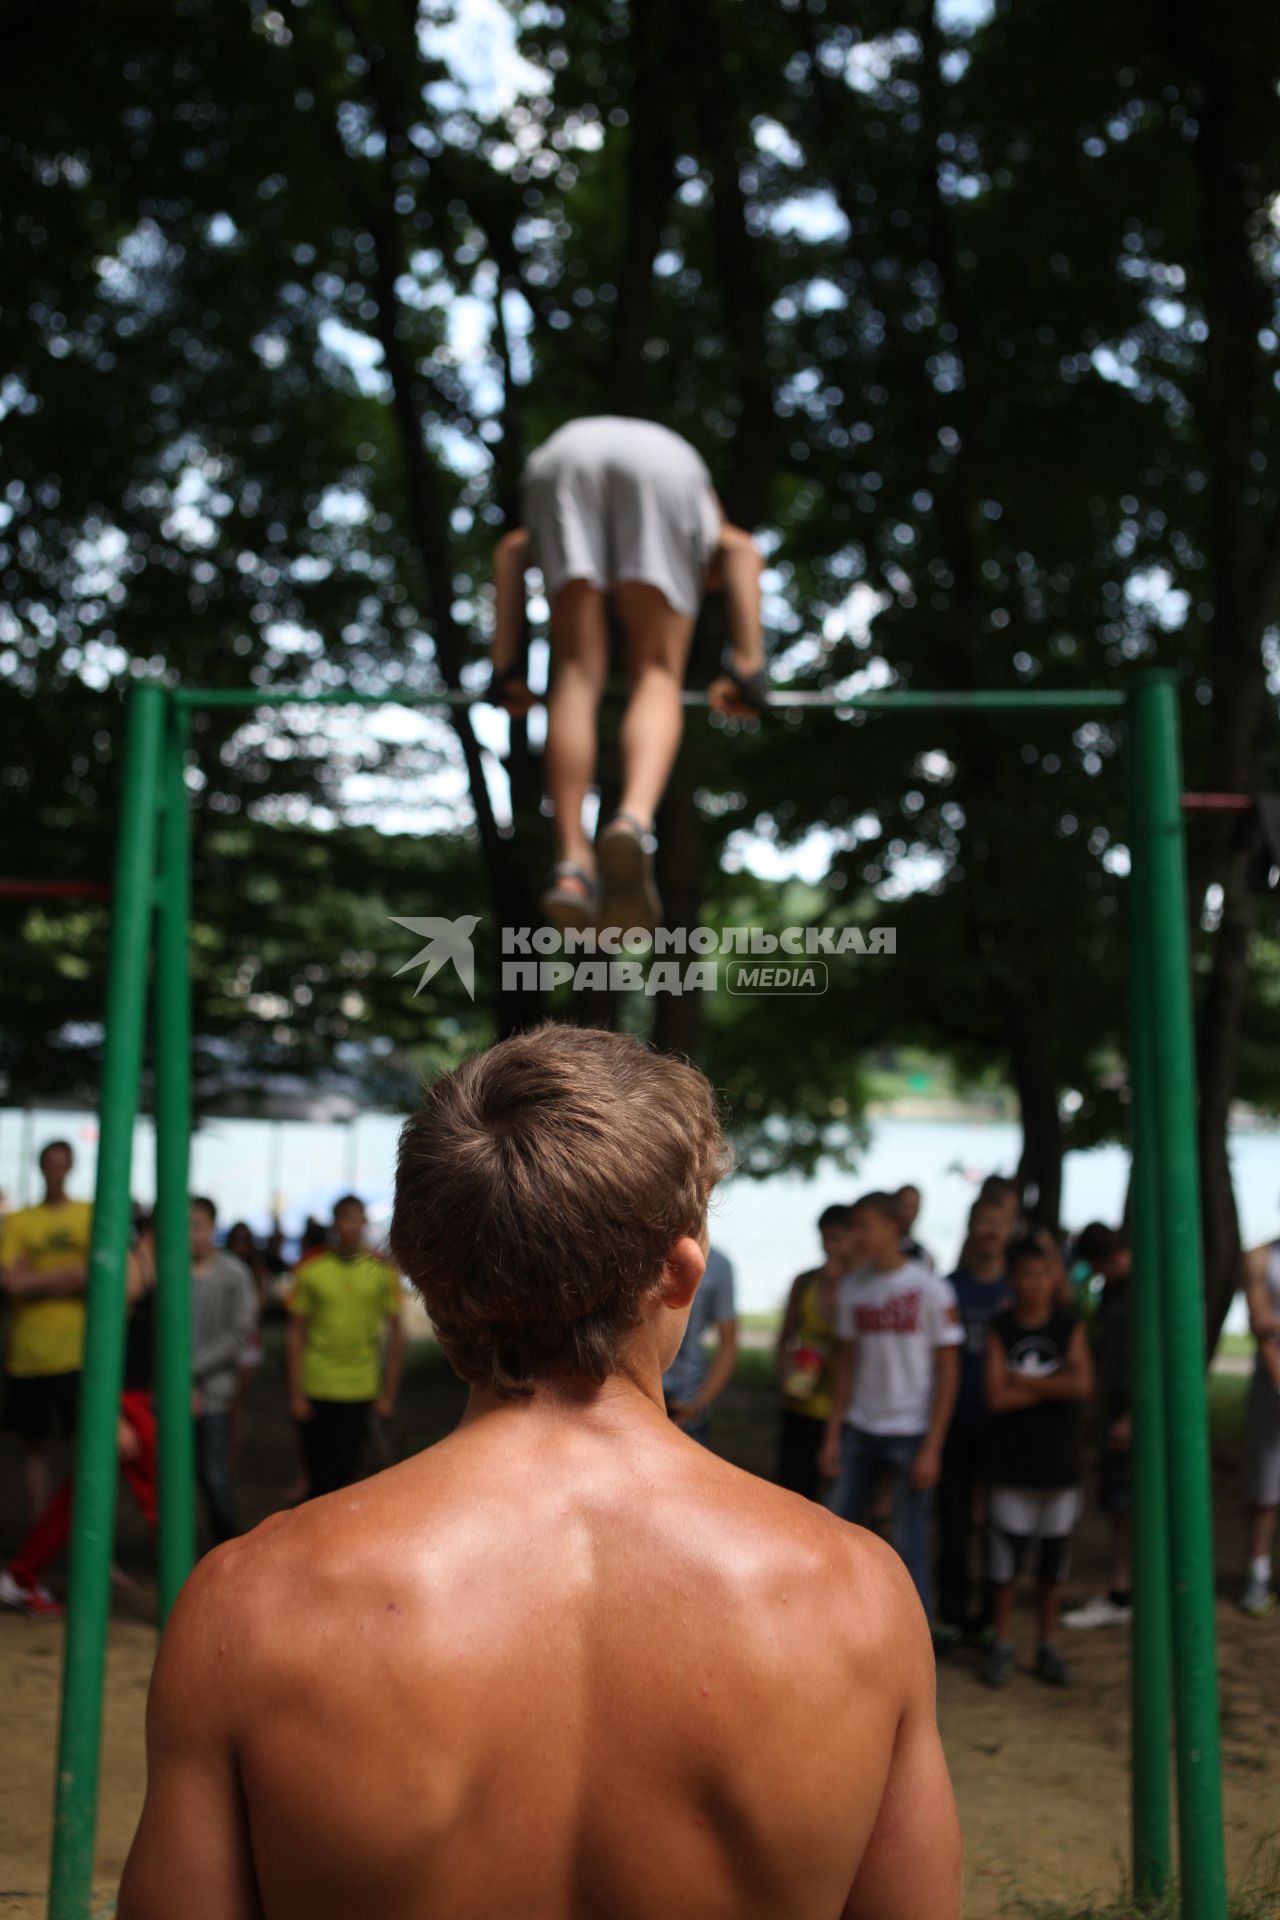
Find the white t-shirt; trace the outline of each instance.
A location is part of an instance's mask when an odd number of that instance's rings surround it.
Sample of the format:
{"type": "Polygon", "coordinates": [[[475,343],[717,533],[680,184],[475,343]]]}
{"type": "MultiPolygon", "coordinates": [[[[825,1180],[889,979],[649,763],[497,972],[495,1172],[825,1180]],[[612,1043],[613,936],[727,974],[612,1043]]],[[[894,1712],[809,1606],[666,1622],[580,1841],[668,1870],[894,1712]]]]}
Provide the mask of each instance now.
{"type": "Polygon", "coordinates": [[[959,1321],[956,1296],[951,1284],[919,1263],[909,1261],[889,1273],[866,1269],[846,1276],[839,1285],[835,1326],[839,1338],[855,1340],[853,1381],[846,1418],[848,1424],[875,1435],[908,1436],[926,1433],[930,1422],[934,1383],[934,1353],[937,1348],[963,1345],[964,1331],[959,1321]]]}

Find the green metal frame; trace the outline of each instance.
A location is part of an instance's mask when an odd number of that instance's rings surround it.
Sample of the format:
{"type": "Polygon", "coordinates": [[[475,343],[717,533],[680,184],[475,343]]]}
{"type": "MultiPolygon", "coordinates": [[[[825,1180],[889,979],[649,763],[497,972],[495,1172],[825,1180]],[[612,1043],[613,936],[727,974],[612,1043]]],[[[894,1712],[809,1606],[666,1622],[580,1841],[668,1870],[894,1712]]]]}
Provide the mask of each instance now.
{"type": "MultiPolygon", "coordinates": [[[[1040,710],[1126,713],[1130,756],[1129,1048],[1134,1189],[1133,1382],[1132,1852],[1135,1888],[1142,1896],[1163,1893],[1173,1878],[1169,1783],[1170,1703],[1175,1702],[1179,1867],[1184,1920],[1226,1920],[1192,1017],[1176,678],[1154,670],[1134,675],[1130,690],[945,692],[889,691],[850,697],[777,693],[773,707],[918,712],[1040,710]]],[[[192,710],[293,705],[457,707],[480,696],[436,692],[175,688],[140,680],[129,689],[108,980],[99,1139],[49,1903],[50,1920],[89,1920],[115,1504],[115,1433],[122,1372],[132,1135],[138,1110],[150,955],[154,947],[158,1269],[159,1584],[162,1625],[194,1560],[196,1541],[187,1234],[191,1029],[188,953],[190,856],[184,769],[192,710]]]]}

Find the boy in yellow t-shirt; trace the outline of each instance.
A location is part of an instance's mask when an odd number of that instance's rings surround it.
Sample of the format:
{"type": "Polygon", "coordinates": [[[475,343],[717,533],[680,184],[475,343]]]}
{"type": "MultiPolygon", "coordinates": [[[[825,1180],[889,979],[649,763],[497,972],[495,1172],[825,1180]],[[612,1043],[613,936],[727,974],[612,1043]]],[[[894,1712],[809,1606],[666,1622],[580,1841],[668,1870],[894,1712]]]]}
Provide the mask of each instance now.
{"type": "Polygon", "coordinates": [[[65,1188],[75,1157],[68,1142],[59,1140],[46,1144],[38,1160],[46,1191],[41,1204],[13,1212],[5,1223],[0,1263],[10,1310],[3,1425],[23,1441],[24,1477],[29,1514],[33,1520],[46,1508],[51,1490],[47,1443],[55,1427],[69,1437],[75,1432],[84,1335],[85,1302],[92,1206],[67,1198],[65,1188]]]}
{"type": "Polygon", "coordinates": [[[402,1363],[404,1341],[399,1277],[394,1268],[364,1245],[366,1215],[362,1201],[350,1194],[334,1205],[334,1250],[315,1254],[297,1268],[291,1297],[287,1355],[291,1410],[302,1431],[313,1498],[355,1481],[372,1410],[385,1419],[392,1417],[402,1363]]]}

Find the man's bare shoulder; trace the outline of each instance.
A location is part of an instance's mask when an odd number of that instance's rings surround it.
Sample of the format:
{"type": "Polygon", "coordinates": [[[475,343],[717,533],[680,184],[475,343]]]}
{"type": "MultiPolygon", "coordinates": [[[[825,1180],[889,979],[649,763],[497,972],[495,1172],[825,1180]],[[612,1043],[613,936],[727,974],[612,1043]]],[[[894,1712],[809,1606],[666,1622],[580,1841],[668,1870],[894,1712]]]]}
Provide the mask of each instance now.
{"type": "Polygon", "coordinates": [[[905,1660],[932,1659],[923,1614],[900,1559],[882,1541],[816,1505],[681,1441],[656,1451],[635,1482],[635,1454],[617,1474],[607,1457],[593,1470],[511,1485],[500,1474],[476,1473],[469,1450],[445,1443],[350,1488],[273,1518],[206,1557],[184,1589],[169,1637],[180,1641],[186,1675],[255,1699],[339,1644],[352,1669],[400,1653],[406,1630],[423,1659],[463,1616],[475,1619],[477,1604],[500,1633],[504,1592],[528,1604],[535,1593],[562,1613],[587,1600],[571,1569],[588,1566],[594,1593],[612,1589],[623,1605],[642,1581],[651,1607],[705,1613],[718,1635],[732,1618],[734,1642],[768,1664],[775,1640],[793,1663],[799,1646],[810,1646],[816,1663],[880,1691],[893,1688],[905,1660]]]}
{"type": "MultiPolygon", "coordinates": [[[[397,1603],[375,1555],[365,1558],[364,1543],[387,1531],[368,1524],[354,1528],[338,1504],[345,1496],[335,1495],[268,1518],[250,1532],[213,1549],[199,1561],[184,1586],[164,1634],[157,1674],[164,1688],[176,1688],[189,1700],[199,1698],[233,1738],[245,1712],[258,1716],[315,1663],[322,1643],[330,1648],[345,1645],[352,1634],[389,1629],[397,1603]],[[377,1616],[387,1614],[385,1628],[377,1616]]],[[[352,1498],[355,1488],[346,1495],[348,1507],[368,1508],[368,1499],[352,1498]]]]}
{"type": "Polygon", "coordinates": [[[913,1584],[899,1555],[876,1535],[835,1515],[822,1506],[700,1450],[705,1466],[695,1490],[690,1488],[689,1509],[699,1526],[721,1536],[717,1550],[730,1553],[739,1544],[750,1575],[752,1611],[778,1599],[793,1618],[807,1613],[810,1627],[834,1652],[854,1656],[859,1667],[909,1651],[933,1659],[927,1625],[913,1584]]]}

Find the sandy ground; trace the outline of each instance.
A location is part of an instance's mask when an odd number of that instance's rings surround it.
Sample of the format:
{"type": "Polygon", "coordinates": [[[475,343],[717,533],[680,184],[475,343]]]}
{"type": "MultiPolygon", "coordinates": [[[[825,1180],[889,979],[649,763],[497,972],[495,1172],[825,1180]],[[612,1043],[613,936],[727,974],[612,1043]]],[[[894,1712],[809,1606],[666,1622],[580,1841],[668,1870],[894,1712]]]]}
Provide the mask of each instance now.
{"type": "MultiPolygon", "coordinates": [[[[1022,1911],[1022,1902],[1075,1902],[1118,1892],[1128,1851],[1128,1668],[1125,1629],[1064,1637],[1076,1680],[1068,1691],[1047,1690],[1023,1668],[1005,1693],[993,1694],[979,1683],[972,1655],[952,1655],[939,1666],[940,1723],[961,1809],[967,1852],[966,1920],[993,1920],[1022,1911]]],[[[1218,1602],[1228,1858],[1233,1877],[1280,1866],[1280,1611],[1264,1622],[1248,1622],[1231,1603],[1238,1546],[1233,1471],[1221,1480],[1219,1562],[1229,1569],[1218,1602]]],[[[44,1920],[63,1628],[0,1610],[0,1915],[5,1920],[44,1920]]],[[[107,1680],[95,1913],[108,1914],[144,1791],[143,1736],[145,1693],[154,1653],[147,1540],[137,1516],[122,1501],[120,1560],[142,1590],[115,1603],[107,1680]]],[[[255,1519],[275,1503],[293,1468],[290,1436],[268,1380],[241,1476],[246,1518],[255,1519]]],[[[452,1383],[433,1377],[426,1387],[409,1387],[401,1449],[429,1441],[452,1424],[460,1402],[452,1383]]],[[[723,1425],[725,1451],[749,1464],[743,1433],[762,1430],[753,1396],[736,1388],[723,1425]]],[[[1081,1531],[1069,1598],[1080,1598],[1098,1586],[1103,1543],[1095,1520],[1081,1531]]],[[[1027,1608],[1018,1615],[1016,1634],[1028,1656],[1033,1646],[1034,1618],[1027,1608]]],[[[4,1539],[12,1533],[13,1514],[0,1502],[4,1539]]]]}

